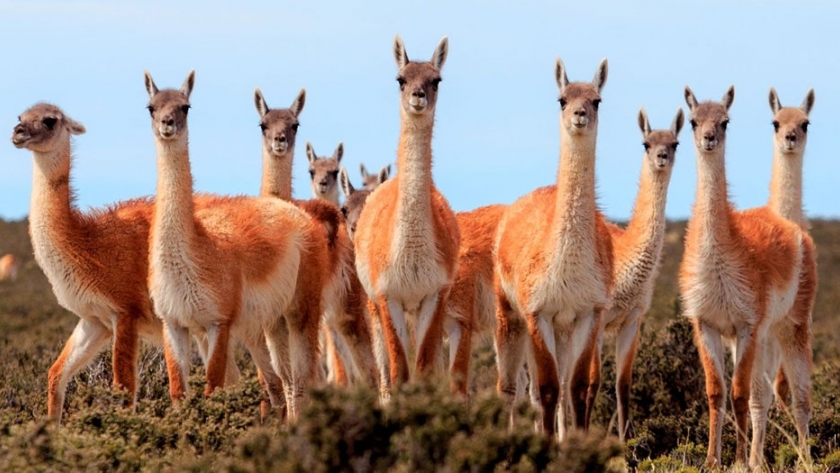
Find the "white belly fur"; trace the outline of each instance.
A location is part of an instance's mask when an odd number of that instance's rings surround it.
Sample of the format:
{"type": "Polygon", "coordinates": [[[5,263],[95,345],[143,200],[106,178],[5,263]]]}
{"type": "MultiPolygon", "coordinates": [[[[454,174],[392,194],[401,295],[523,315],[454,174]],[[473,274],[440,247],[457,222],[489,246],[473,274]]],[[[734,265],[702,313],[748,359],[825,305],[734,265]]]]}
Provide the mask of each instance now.
{"type": "Polygon", "coordinates": [[[76,274],[76,269],[63,258],[60,250],[54,247],[48,238],[40,238],[36,234],[33,239],[34,252],[36,260],[52,285],[53,291],[60,305],[83,319],[94,322],[98,322],[114,331],[112,324],[116,311],[114,304],[104,295],[97,292],[88,285],[82,285],[80,276],[76,274]]]}

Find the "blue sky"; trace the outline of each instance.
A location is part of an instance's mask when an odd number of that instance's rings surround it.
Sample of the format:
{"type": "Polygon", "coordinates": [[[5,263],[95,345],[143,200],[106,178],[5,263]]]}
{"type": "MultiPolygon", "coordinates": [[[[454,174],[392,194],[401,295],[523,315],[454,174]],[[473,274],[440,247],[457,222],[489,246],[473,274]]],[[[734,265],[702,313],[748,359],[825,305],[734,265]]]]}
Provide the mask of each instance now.
{"type": "MultiPolygon", "coordinates": [[[[450,47],[439,98],[434,143],[434,179],[455,210],[468,210],[487,203],[507,203],[555,179],[559,152],[557,91],[553,74],[555,57],[562,56],[571,80],[591,80],[600,58],[609,59],[609,76],[602,95],[597,168],[600,207],[613,219],[628,219],[635,196],[643,149],[636,119],[639,107],[644,105],[654,128],[668,128],[678,107],[684,107],[683,86],[690,85],[699,99],[719,99],[731,83],[736,89],[728,140],[727,167],[731,198],[741,209],[766,203],[772,154],[768,87],[775,86],[784,105],[799,105],[810,86],[817,92],[804,168],[805,203],[809,216],[840,217],[838,174],[840,87],[834,49],[840,42],[840,3],[831,1],[657,1],[539,2],[461,1],[276,2],[148,1],[143,2],[0,0],[0,48],[4,62],[0,92],[0,122],[8,138],[20,112],[39,101],[54,102],[89,131],[76,139],[72,177],[81,209],[155,192],[155,157],[142,72],[148,68],[159,87],[179,87],[189,69],[197,70],[190,122],[192,163],[196,190],[235,194],[254,194],[259,190],[261,145],[252,89],[259,85],[270,107],[288,107],[301,87],[308,89],[296,149],[295,195],[310,197],[304,145],[308,139],[320,155],[331,154],[339,140],[345,143],[344,163],[358,185],[360,160],[373,169],[394,161],[399,127],[397,74],[391,51],[394,34],[402,36],[410,58],[428,60],[442,35],[449,35],[450,47]]],[[[0,217],[18,219],[28,214],[32,158],[6,141],[0,152],[0,217]]],[[[670,218],[687,218],[695,197],[695,158],[689,130],[683,130],[666,210],[670,218]]]]}

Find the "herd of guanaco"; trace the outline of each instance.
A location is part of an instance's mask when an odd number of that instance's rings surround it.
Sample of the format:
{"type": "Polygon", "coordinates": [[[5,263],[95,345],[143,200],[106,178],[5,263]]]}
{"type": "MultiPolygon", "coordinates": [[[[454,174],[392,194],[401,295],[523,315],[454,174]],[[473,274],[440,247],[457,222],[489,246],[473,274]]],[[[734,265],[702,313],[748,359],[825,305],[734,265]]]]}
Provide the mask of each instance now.
{"type": "MultiPolygon", "coordinates": [[[[664,240],[666,198],[681,130],[688,120],[696,152],[698,183],[678,278],[684,315],[691,321],[705,374],[710,423],[707,464],[720,465],[726,396],[724,346],[728,344],[734,364],[730,396],[737,432],[736,462],[761,465],[767,414],[775,396],[791,406],[800,443],[807,443],[812,369],[810,325],[816,290],[815,250],[802,209],[802,163],[814,93],[811,89],[800,107],[783,107],[774,89],[769,93],[775,131],[771,194],[767,206],[738,212],[728,198],[725,162],[728,113],[735,96],[731,86],[720,101],[698,101],[686,86],[687,117],[680,108],[668,129],[653,129],[643,108],[637,118],[644,145],[639,186],[632,217],[624,228],[608,222],[596,205],[595,162],[601,92],[608,78],[607,60],[601,61],[591,82],[571,82],[559,57],[555,69],[560,108],[560,155],[556,184],[537,189],[509,205],[493,205],[455,214],[433,182],[431,146],[442,70],[448,56],[448,39],[442,38],[429,62],[410,60],[399,36],[392,50],[398,71],[400,128],[394,177],[389,164],[371,175],[362,164],[363,187],[356,189],[341,162],[345,147],[340,142],[331,157],[317,156],[310,142],[305,143],[314,200],[293,200],[292,167],[297,131],[307,95],[302,89],[288,108],[270,108],[259,88],[254,95],[262,136],[262,181],[252,197],[200,193],[193,188],[188,140],[188,118],[195,75],[191,70],[180,89],[159,89],[147,71],[145,82],[158,168],[157,194],[82,213],[75,205],[70,184],[71,137],[86,130],[55,105],[39,103],[22,113],[11,137],[14,146],[31,150],[34,162],[29,228],[35,259],[47,277],[60,304],[80,317],[77,325],[48,374],[48,415],[60,420],[67,382],[110,341],[113,347],[113,385],[136,397],[138,344],[141,339],[163,347],[172,401],[185,398],[193,339],[206,371],[205,394],[238,380],[241,372],[232,358],[237,341],[249,351],[265,393],[262,416],[274,410],[291,421],[299,415],[309,389],[325,376],[334,383],[368,383],[388,403],[392,387],[448,369],[452,393],[469,397],[470,358],[478,337],[494,338],[498,367],[498,391],[510,408],[518,396],[529,396],[540,413],[537,428],[562,440],[572,428],[587,430],[599,385],[604,332],[616,334],[618,436],[624,441],[630,424],[629,395],[642,318],[650,306],[664,240]],[[751,424],[751,445],[747,448],[748,419],[751,424]]],[[[3,275],[17,273],[14,256],[2,259],[3,275]]]]}

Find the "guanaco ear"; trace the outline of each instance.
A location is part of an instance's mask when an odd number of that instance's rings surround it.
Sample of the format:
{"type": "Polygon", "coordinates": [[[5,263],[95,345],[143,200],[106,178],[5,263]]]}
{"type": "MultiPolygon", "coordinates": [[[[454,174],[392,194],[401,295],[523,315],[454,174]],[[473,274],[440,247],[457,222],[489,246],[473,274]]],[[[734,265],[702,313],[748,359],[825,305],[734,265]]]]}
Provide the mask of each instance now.
{"type": "Polygon", "coordinates": [[[561,95],[564,89],[569,83],[569,82],[564,65],[561,59],[557,56],[555,67],[555,77],[558,88],[561,95]]]}
{"type": "Polygon", "coordinates": [[[68,130],[71,134],[76,135],[80,135],[86,133],[86,128],[80,123],[65,116],[64,119],[68,130]]]}
{"type": "Polygon", "coordinates": [[[184,95],[188,100],[194,87],[195,77],[195,70],[190,70],[180,90],[184,95]]]}
{"type": "Polygon", "coordinates": [[[592,83],[598,91],[600,93],[602,89],[606,82],[608,73],[608,66],[607,59],[603,58],[599,65],[592,83]]]}
{"type": "Polygon", "coordinates": [[[772,86],[769,92],[769,102],[771,110],[774,116],[777,114],[782,107],[776,91],[772,86]]]}
{"type": "Polygon", "coordinates": [[[814,88],[810,88],[800,108],[808,115],[809,115],[813,107],[815,99],[814,88]]]}
{"type": "Polygon", "coordinates": [[[154,97],[159,91],[152,78],[152,77],[148,71],[144,71],[145,86],[150,98],[154,98],[154,97]]]}
{"type": "Polygon", "coordinates": [[[682,108],[678,107],[678,110],[670,129],[672,133],[677,138],[684,124],[684,114],[682,108]]]}
{"type": "Polygon", "coordinates": [[[337,163],[340,163],[344,153],[344,149],[343,142],[339,142],[339,143],[336,148],[332,157],[332,158],[336,160],[337,163]]]}
{"type": "Polygon", "coordinates": [[[445,35],[441,40],[436,48],[432,57],[431,62],[440,72],[446,60],[448,53],[448,39],[445,35]]]}
{"type": "Polygon", "coordinates": [[[648,117],[643,107],[639,109],[638,120],[638,124],[644,138],[646,138],[650,134],[651,130],[649,122],[648,117]]]}
{"type": "Polygon", "coordinates": [[[396,35],[393,47],[393,52],[398,71],[402,69],[409,61],[403,42],[399,36],[400,35],[396,35]]]}
{"type": "Polygon", "coordinates": [[[360,168],[361,174],[364,180],[367,177],[368,173],[367,173],[365,165],[362,163],[360,163],[360,168]]]}
{"type": "Polygon", "coordinates": [[[690,111],[698,106],[698,102],[695,96],[689,86],[686,86],[684,94],[687,105],[690,111]]]}
{"type": "Polygon", "coordinates": [[[308,160],[310,164],[313,164],[317,158],[314,149],[309,141],[307,141],[306,144],[306,153],[308,160]]]}
{"type": "Polygon", "coordinates": [[[385,182],[390,176],[390,165],[386,166],[383,166],[380,170],[378,174],[377,179],[378,184],[381,184],[385,182]]]}
{"type": "Polygon", "coordinates": [[[731,85],[725,94],[721,101],[721,105],[728,111],[734,101],[734,93],[735,95],[734,85],[731,85]]]}
{"type": "Polygon", "coordinates": [[[288,109],[293,113],[297,118],[304,108],[306,96],[306,92],[305,88],[302,88],[297,96],[288,109]]]}
{"type": "Polygon", "coordinates": [[[269,108],[258,86],[254,92],[255,105],[260,117],[264,117],[269,111],[269,108]]]}
{"type": "Polygon", "coordinates": [[[349,198],[355,191],[355,189],[350,181],[346,168],[342,166],[339,172],[339,181],[340,187],[345,197],[345,198],[349,198]]]}

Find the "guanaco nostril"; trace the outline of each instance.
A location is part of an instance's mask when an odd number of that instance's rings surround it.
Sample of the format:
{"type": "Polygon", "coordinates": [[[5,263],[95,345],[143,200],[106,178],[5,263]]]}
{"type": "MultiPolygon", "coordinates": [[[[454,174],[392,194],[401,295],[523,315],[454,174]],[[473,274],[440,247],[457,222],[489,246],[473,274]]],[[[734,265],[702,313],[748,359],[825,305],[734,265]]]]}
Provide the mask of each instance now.
{"type": "Polygon", "coordinates": [[[283,136],[278,137],[277,140],[278,141],[282,143],[284,143],[286,142],[286,138],[284,134],[283,136]]]}
{"type": "Polygon", "coordinates": [[[788,140],[794,142],[796,141],[796,135],[794,134],[789,134],[791,135],[787,135],[786,138],[788,140]]]}
{"type": "Polygon", "coordinates": [[[168,126],[173,126],[174,124],[174,119],[170,119],[172,118],[163,120],[164,124],[168,126]]]}
{"type": "Polygon", "coordinates": [[[414,91],[412,95],[419,98],[425,98],[425,92],[421,90],[416,90],[418,91],[414,91]]]}
{"type": "Polygon", "coordinates": [[[580,117],[586,116],[586,111],[582,109],[578,110],[577,110],[573,113],[577,116],[581,116],[580,117]]]}

